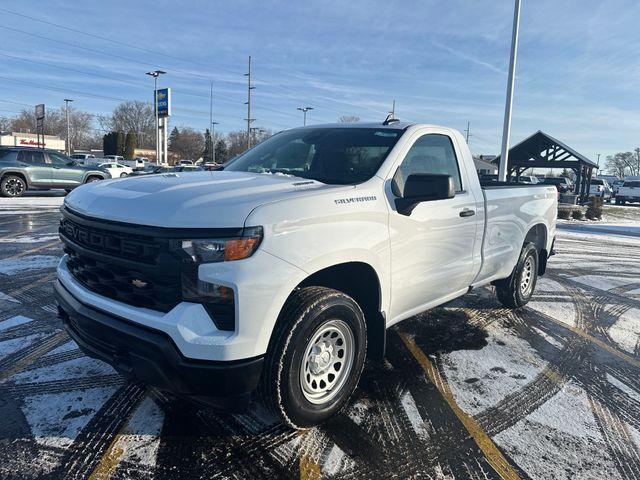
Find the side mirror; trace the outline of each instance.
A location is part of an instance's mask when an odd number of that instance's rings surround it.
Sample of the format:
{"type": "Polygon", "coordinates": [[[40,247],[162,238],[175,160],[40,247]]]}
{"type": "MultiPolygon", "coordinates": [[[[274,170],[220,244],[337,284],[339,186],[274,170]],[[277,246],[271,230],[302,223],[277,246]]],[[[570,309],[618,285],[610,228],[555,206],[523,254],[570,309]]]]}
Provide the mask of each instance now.
{"type": "Polygon", "coordinates": [[[411,174],[405,182],[403,193],[401,197],[395,199],[396,208],[399,213],[409,216],[417,204],[424,202],[453,198],[455,195],[455,187],[452,176],[444,174],[411,174]]]}

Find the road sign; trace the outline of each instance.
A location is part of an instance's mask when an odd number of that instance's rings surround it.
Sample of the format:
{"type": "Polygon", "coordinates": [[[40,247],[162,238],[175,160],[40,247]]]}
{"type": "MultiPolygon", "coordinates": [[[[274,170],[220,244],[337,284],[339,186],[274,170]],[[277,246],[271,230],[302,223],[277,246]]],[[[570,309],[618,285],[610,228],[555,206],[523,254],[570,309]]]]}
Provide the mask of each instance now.
{"type": "Polygon", "coordinates": [[[43,104],[39,104],[35,106],[35,112],[36,118],[37,120],[41,120],[44,119],[45,115],[45,105],[43,104]]]}
{"type": "Polygon", "coordinates": [[[171,115],[171,88],[164,88],[156,90],[156,107],[159,118],[167,117],[171,115]]]}

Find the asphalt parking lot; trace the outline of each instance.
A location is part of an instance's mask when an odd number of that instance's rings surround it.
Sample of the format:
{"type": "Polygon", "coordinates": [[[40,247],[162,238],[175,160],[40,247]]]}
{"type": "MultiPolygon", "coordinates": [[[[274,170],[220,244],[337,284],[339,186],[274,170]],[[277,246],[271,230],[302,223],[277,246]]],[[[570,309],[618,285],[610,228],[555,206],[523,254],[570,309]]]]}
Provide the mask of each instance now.
{"type": "Polygon", "coordinates": [[[54,194],[0,201],[0,478],[9,478],[367,478],[640,479],[640,253],[640,216],[631,218],[630,228],[605,228],[562,225],[547,275],[539,282],[534,300],[522,311],[503,310],[488,287],[408,321],[389,331],[386,363],[368,366],[350,406],[326,425],[303,433],[286,430],[257,406],[250,414],[230,416],[222,415],[172,399],[125,380],[106,365],[84,356],[68,338],[56,316],[51,285],[61,250],[56,234],[62,196],[54,194]]]}

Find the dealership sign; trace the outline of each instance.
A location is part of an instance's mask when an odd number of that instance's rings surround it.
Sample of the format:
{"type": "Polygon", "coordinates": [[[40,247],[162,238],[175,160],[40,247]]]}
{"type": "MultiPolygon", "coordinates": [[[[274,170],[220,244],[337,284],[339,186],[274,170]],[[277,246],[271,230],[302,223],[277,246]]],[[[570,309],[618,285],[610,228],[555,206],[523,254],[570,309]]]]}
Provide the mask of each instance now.
{"type": "Polygon", "coordinates": [[[155,91],[156,109],[159,117],[169,117],[171,114],[171,88],[163,88],[155,91]]]}

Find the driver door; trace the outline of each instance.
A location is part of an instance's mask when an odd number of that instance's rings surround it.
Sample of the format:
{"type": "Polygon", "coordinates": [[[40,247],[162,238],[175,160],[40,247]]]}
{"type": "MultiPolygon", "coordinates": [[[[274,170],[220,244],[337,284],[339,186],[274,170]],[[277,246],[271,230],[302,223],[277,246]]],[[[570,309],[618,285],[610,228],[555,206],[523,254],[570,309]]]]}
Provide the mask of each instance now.
{"type": "Polygon", "coordinates": [[[405,180],[412,174],[447,174],[452,176],[456,189],[454,198],[423,202],[417,205],[409,216],[402,214],[393,209],[390,214],[391,256],[391,279],[393,287],[391,318],[406,318],[448,298],[456,296],[468,288],[473,275],[473,256],[477,225],[476,199],[468,189],[466,173],[460,166],[452,138],[443,134],[427,134],[419,137],[412,145],[392,178],[392,190],[395,196],[402,196],[405,180]]]}

